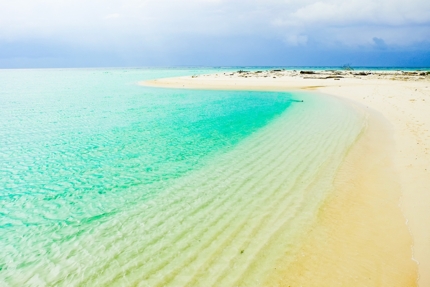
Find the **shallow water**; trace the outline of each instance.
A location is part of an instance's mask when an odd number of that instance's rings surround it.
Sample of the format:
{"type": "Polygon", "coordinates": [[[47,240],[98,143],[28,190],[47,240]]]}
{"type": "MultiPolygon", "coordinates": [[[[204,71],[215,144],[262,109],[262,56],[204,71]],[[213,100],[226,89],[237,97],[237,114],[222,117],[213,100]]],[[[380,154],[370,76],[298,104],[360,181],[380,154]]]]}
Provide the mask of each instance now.
{"type": "Polygon", "coordinates": [[[0,281],[10,285],[42,285],[46,283],[66,286],[119,284],[164,285],[254,285],[262,282],[281,257],[293,253],[295,244],[311,225],[321,203],[331,190],[334,176],[343,158],[362,130],[365,119],[343,103],[328,97],[301,93],[175,90],[140,87],[137,82],[145,79],[213,72],[213,70],[71,69],[67,70],[0,70],[0,158],[0,281]]]}

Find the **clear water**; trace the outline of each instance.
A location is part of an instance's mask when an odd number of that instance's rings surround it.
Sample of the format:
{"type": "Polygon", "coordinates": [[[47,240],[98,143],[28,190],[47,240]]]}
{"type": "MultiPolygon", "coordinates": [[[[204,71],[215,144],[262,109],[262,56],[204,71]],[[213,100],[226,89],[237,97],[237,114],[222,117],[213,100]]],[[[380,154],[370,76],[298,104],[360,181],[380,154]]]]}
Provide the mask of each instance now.
{"type": "Polygon", "coordinates": [[[165,183],[186,173],[202,164],[206,157],[223,150],[228,149],[284,111],[291,103],[289,95],[277,93],[191,91],[154,89],[137,86],[136,81],[158,75],[159,71],[154,75],[140,70],[83,70],[43,71],[5,71],[0,107],[2,118],[0,133],[2,161],[0,175],[2,189],[0,195],[7,201],[2,204],[6,215],[1,221],[2,227],[44,223],[48,220],[61,220],[68,221],[88,219],[110,213],[125,205],[157,192],[162,186],[151,188],[152,184],[165,183]],[[42,210],[33,205],[36,202],[44,202],[42,210]]]}
{"type": "Polygon", "coordinates": [[[355,112],[333,99],[308,95],[276,92],[176,90],[139,87],[136,82],[147,79],[215,72],[211,69],[67,69],[63,70],[0,70],[0,281],[8,285],[62,285],[66,286],[120,284],[166,285],[249,284],[262,281],[268,269],[275,264],[278,252],[289,250],[288,244],[278,244],[297,238],[310,222],[328,191],[337,168],[351,144],[355,141],[363,126],[363,119],[355,112]]]}

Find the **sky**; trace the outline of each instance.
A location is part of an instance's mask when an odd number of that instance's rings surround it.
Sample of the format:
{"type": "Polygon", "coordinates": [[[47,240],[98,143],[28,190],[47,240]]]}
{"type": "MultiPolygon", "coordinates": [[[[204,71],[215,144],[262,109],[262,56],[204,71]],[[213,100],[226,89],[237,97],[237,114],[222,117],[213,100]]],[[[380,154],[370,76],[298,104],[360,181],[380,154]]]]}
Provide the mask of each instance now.
{"type": "Polygon", "coordinates": [[[339,66],[347,64],[353,66],[365,66],[430,67],[430,0],[320,0],[159,0],[0,0],[0,68],[76,67],[207,66],[339,66]]]}

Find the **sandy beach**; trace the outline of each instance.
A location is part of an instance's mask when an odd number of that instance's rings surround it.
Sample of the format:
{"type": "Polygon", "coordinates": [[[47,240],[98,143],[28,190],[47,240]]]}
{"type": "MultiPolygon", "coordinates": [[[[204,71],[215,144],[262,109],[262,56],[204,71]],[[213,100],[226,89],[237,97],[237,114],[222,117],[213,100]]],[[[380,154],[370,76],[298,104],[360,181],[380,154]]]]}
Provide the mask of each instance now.
{"type": "Polygon", "coordinates": [[[295,71],[273,70],[269,71],[242,71],[155,80],[139,83],[146,86],[197,89],[250,90],[284,91],[309,90],[352,102],[357,108],[369,115],[368,127],[357,143],[348,154],[335,180],[333,193],[321,208],[317,223],[304,242],[293,264],[279,264],[280,268],[273,275],[272,285],[284,285],[282,278],[289,278],[289,274],[301,274],[292,283],[296,286],[349,286],[430,286],[430,199],[430,76],[429,72],[321,71],[295,71]]]}

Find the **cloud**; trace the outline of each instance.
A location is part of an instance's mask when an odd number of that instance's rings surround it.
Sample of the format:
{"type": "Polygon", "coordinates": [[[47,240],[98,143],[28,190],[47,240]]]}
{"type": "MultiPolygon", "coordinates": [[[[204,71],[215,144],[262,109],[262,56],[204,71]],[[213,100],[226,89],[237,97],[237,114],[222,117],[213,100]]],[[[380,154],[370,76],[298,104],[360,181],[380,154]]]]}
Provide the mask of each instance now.
{"type": "MultiPolygon", "coordinates": [[[[106,40],[119,38],[126,38],[131,35],[144,37],[146,36],[180,34],[188,35],[193,34],[225,35],[244,34],[261,36],[265,35],[283,38],[293,38],[297,35],[311,35],[313,31],[322,31],[326,29],[343,27],[344,29],[362,27],[364,31],[372,26],[392,28],[423,26],[430,27],[430,0],[348,0],[327,0],[323,1],[307,0],[302,1],[246,0],[229,1],[217,0],[179,0],[175,1],[161,0],[94,0],[90,1],[78,0],[18,0],[12,1],[0,0],[0,39],[21,39],[25,37],[52,37],[81,42],[90,36],[106,40]],[[114,24],[105,20],[115,20],[114,24]]],[[[420,36],[422,40],[428,40],[429,34],[420,36]]]]}
{"type": "Polygon", "coordinates": [[[306,44],[308,40],[308,37],[305,35],[295,34],[291,34],[287,36],[286,41],[289,44],[293,46],[302,46],[306,44]]]}
{"type": "Polygon", "coordinates": [[[117,13],[112,13],[114,14],[109,14],[104,17],[104,19],[116,19],[120,17],[121,17],[121,15],[117,13]]]}
{"type": "Polygon", "coordinates": [[[373,38],[373,42],[374,42],[376,47],[379,49],[385,50],[387,47],[387,46],[384,40],[380,38],[375,37],[373,38]]]}
{"type": "Polygon", "coordinates": [[[214,51],[229,53],[226,49],[240,53],[255,53],[256,49],[250,49],[250,43],[255,46],[266,47],[264,43],[276,43],[286,49],[297,47],[316,47],[330,50],[339,47],[351,49],[387,49],[430,45],[430,1],[426,0],[300,0],[174,0],[61,0],[0,0],[0,43],[51,43],[55,46],[113,54],[126,58],[143,54],[151,54],[155,58],[179,57],[177,53],[206,52],[207,56],[214,51]]]}
{"type": "Polygon", "coordinates": [[[299,7],[283,16],[283,20],[286,25],[297,25],[301,26],[306,25],[320,24],[325,25],[361,25],[365,24],[388,25],[404,25],[430,23],[430,2],[422,0],[401,1],[397,0],[351,0],[347,1],[337,0],[326,0],[324,1],[312,1],[299,7]]]}
{"type": "Polygon", "coordinates": [[[419,0],[408,1],[390,0],[354,0],[348,1],[329,0],[325,1],[311,1],[278,17],[272,21],[273,26],[287,34],[293,32],[307,34],[309,38],[314,38],[322,44],[341,44],[349,46],[369,45],[373,44],[373,35],[375,30],[387,40],[387,44],[402,46],[410,45],[417,42],[430,41],[430,36],[428,32],[430,28],[430,2],[419,0]]]}

